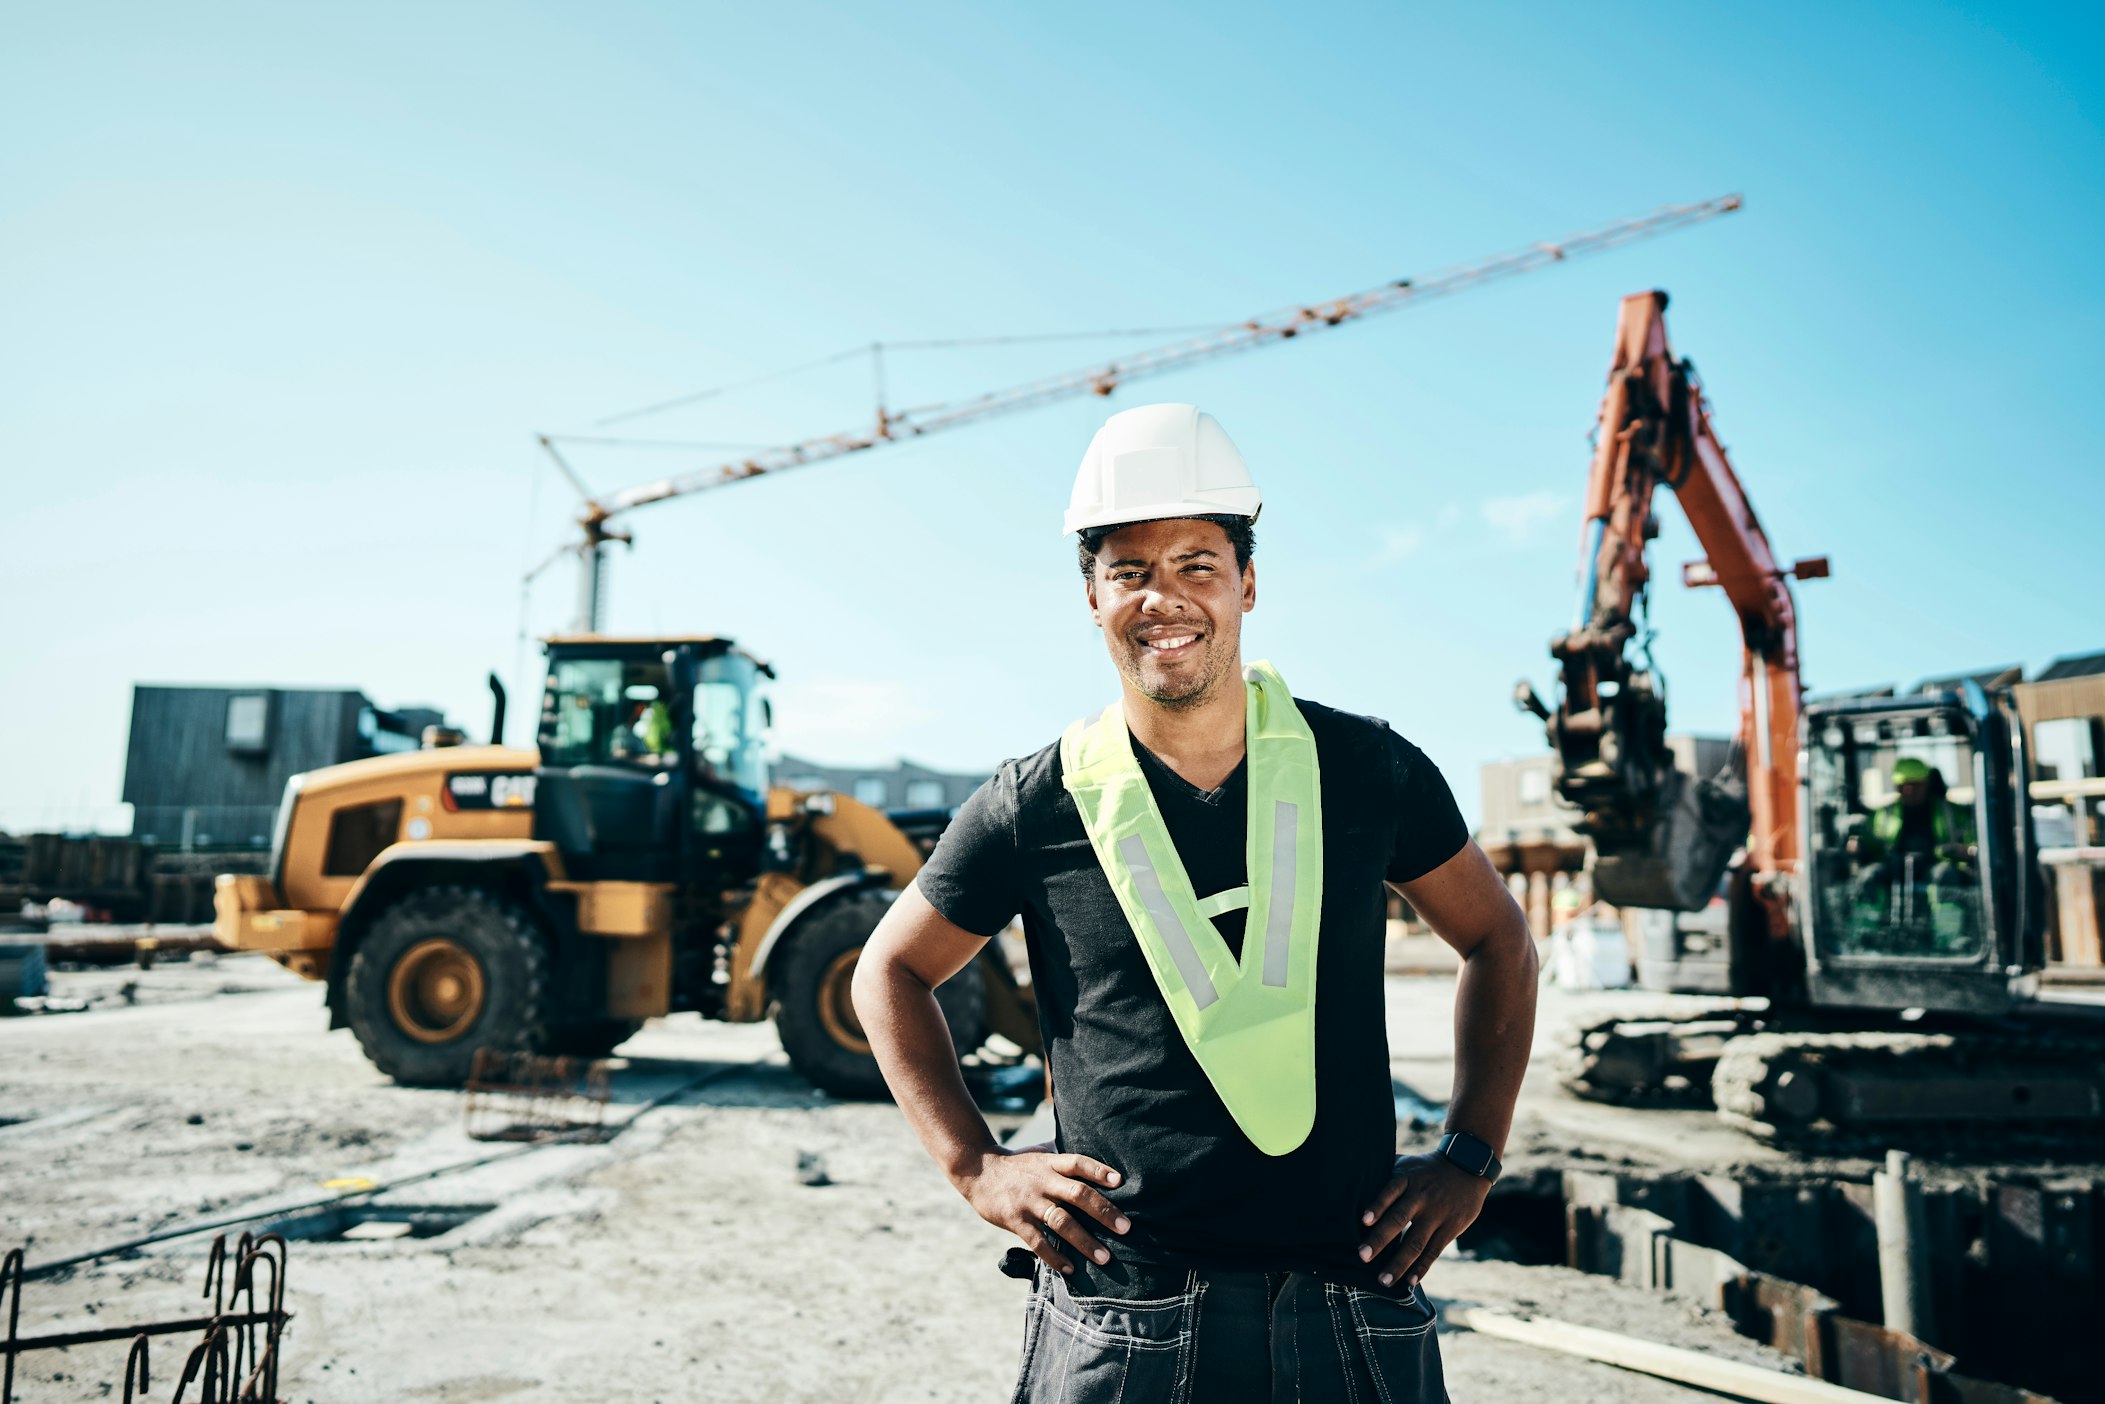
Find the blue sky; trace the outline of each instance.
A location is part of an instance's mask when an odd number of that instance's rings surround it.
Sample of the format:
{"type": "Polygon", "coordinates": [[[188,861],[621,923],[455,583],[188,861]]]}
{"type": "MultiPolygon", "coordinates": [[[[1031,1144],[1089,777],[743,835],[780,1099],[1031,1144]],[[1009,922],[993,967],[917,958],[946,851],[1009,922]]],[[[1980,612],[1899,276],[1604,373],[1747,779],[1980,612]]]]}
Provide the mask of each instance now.
{"type": "MultiPolygon", "coordinates": [[[[1387,717],[1436,757],[1473,814],[1478,763],[1541,744],[1505,699],[1516,675],[1549,681],[1546,638],[1569,621],[1588,433],[1623,293],[1666,287],[1675,347],[1699,363],[1725,440],[1782,557],[1829,553],[1835,577],[1800,588],[1806,677],[1820,690],[2105,647],[2100,568],[2105,188],[2099,10],[2074,6],[1448,6],[454,5],[13,6],[0,19],[0,560],[0,826],[114,817],[133,681],[357,685],[386,705],[433,701],[480,726],[487,668],[534,686],[519,640],[565,621],[572,582],[559,566],[521,602],[520,575],[561,541],[571,500],[532,435],[876,340],[1215,322],[1362,288],[1667,204],[1744,191],[1744,212],[1663,239],[1122,391],[643,510],[613,571],[611,627],[730,633],[777,663],[780,742],[819,759],[977,767],[1036,748],[1114,689],[1057,524],[1075,462],[1105,412],[1154,399],[1192,399],[1223,419],[1267,492],[1249,652],[1273,659],[1303,695],[1387,717]]],[[[852,426],[868,416],[867,372],[849,363],[627,427],[666,436],[775,443],[852,426]]],[[[1721,598],[1666,585],[1655,611],[1681,729],[1729,730],[1738,642],[1721,598]]],[[[1073,343],[895,356],[895,403],[943,399],[1090,362],[1134,343],[1073,343]]],[[[710,459],[579,448],[572,460],[602,490],[710,459]]],[[[1668,505],[1660,574],[1700,553],[1668,505]]]]}

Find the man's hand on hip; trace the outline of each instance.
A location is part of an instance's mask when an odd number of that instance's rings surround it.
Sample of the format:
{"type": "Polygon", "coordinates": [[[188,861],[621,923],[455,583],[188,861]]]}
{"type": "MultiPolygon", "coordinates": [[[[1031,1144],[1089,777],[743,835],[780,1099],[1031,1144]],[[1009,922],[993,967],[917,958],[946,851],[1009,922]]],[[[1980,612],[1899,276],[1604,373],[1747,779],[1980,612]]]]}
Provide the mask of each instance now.
{"type": "Polygon", "coordinates": [[[1109,1262],[1109,1252],[1085,1227],[1081,1214],[1121,1235],[1130,1228],[1130,1222],[1095,1186],[1114,1188],[1123,1181],[1120,1173],[1090,1158],[1038,1149],[1012,1150],[997,1147],[989,1150],[974,1169],[956,1178],[956,1186],[983,1220],[1015,1234],[1044,1263],[1065,1275],[1073,1266],[1061,1252],[1070,1248],[1099,1263],[1109,1262]]]}
{"type": "Polygon", "coordinates": [[[1436,1154],[1415,1154],[1397,1158],[1392,1178],[1362,1214],[1362,1224],[1367,1231],[1358,1250],[1362,1261],[1377,1263],[1380,1279],[1386,1286],[1400,1280],[1414,1287],[1450,1243],[1475,1220],[1489,1192],[1490,1182],[1471,1174],[1436,1154]]]}

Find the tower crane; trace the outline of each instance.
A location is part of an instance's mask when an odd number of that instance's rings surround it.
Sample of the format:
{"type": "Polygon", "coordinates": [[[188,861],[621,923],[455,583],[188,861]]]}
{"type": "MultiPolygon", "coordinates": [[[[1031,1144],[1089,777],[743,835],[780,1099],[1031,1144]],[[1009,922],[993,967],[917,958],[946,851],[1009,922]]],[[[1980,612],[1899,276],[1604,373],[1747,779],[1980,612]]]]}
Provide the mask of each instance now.
{"type": "Polygon", "coordinates": [[[650,504],[840,457],[1082,395],[1108,396],[1127,382],[1307,335],[1693,225],[1741,209],[1742,197],[1734,194],[1696,203],[1669,206],[1550,242],[1536,243],[1424,277],[1399,279],[1328,301],[1294,305],[1108,361],[970,397],[899,411],[887,410],[880,398],[872,424],[767,449],[715,466],[634,485],[609,494],[596,495],[545,434],[538,441],[583,499],[578,536],[527,577],[529,582],[562,555],[575,554],[579,562],[577,629],[590,634],[600,629],[608,542],[634,543],[632,533],[614,524],[616,519],[650,504]]]}

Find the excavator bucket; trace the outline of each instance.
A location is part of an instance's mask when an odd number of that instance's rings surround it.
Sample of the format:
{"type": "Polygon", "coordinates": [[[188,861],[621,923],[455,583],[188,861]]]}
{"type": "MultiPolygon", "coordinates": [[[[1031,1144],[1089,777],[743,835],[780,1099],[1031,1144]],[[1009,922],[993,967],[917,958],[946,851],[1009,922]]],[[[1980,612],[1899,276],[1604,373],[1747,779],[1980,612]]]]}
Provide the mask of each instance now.
{"type": "Polygon", "coordinates": [[[1659,789],[1654,822],[1610,843],[1596,836],[1597,854],[1593,877],[1594,896],[1615,906],[1687,911],[1702,910],[1715,894],[1734,849],[1746,841],[1751,817],[1744,783],[1730,771],[1706,780],[1677,769],[1670,771],[1659,789]]]}

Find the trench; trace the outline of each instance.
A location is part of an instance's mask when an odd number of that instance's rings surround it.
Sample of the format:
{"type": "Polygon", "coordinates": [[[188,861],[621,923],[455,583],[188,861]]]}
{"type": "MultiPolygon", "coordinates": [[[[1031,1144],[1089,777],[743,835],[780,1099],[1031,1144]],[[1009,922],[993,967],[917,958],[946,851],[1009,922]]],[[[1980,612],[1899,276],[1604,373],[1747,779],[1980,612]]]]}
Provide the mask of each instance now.
{"type": "Polygon", "coordinates": [[[1806,1171],[1655,1174],[1545,1169],[1502,1179],[1457,1247],[1477,1257],[1573,1268],[1687,1296],[1722,1310],[1742,1333],[1797,1357],[1811,1376],[1888,1398],[1943,1404],[2105,1404],[2096,1337],[2105,1312],[2099,1269],[2105,1226],[2105,1182],[2089,1176],[1972,1172],[1929,1176],[1924,1185],[1929,1311],[1919,1340],[1883,1325],[1879,1248],[1870,1178],[1806,1171]]]}
{"type": "Polygon", "coordinates": [[[312,1242],[364,1242],[437,1238],[498,1207],[489,1203],[436,1205],[368,1204],[329,1207],[293,1215],[262,1225],[262,1233],[279,1233],[289,1240],[312,1242]]]}

